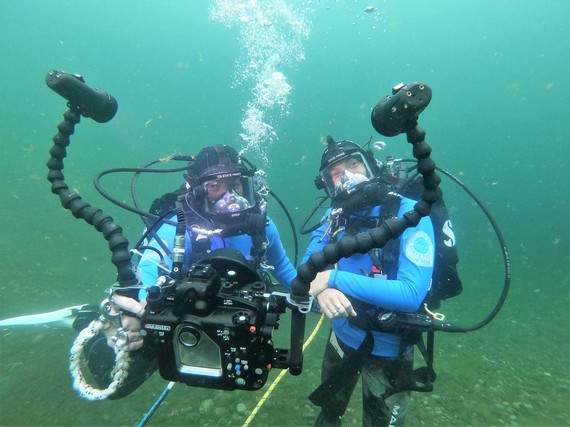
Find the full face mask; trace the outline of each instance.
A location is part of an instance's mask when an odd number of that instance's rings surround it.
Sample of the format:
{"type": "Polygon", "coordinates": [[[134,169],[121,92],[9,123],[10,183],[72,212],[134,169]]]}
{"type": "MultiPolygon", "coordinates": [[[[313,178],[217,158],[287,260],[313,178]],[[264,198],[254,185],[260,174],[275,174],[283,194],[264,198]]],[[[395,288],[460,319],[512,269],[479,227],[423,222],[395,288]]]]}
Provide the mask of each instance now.
{"type": "Polygon", "coordinates": [[[348,155],[339,159],[326,167],[320,173],[322,181],[327,192],[333,199],[341,194],[348,194],[352,191],[356,191],[356,185],[369,181],[374,175],[365,156],[359,152],[353,152],[348,155]]]}
{"type": "Polygon", "coordinates": [[[206,182],[203,185],[205,195],[204,200],[204,213],[215,215],[226,214],[237,214],[255,206],[255,195],[252,181],[249,177],[240,175],[231,177],[218,179],[206,182]]]}

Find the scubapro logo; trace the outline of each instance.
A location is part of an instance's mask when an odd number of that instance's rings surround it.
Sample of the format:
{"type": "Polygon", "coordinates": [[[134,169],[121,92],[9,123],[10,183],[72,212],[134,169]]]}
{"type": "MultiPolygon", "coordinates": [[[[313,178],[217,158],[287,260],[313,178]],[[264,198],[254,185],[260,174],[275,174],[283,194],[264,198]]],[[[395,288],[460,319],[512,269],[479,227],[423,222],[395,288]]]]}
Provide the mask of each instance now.
{"type": "Polygon", "coordinates": [[[443,234],[448,237],[448,239],[444,239],[444,241],[443,241],[446,246],[451,247],[455,246],[456,239],[453,231],[453,227],[451,222],[452,221],[448,220],[443,224],[442,230],[443,234]]]}

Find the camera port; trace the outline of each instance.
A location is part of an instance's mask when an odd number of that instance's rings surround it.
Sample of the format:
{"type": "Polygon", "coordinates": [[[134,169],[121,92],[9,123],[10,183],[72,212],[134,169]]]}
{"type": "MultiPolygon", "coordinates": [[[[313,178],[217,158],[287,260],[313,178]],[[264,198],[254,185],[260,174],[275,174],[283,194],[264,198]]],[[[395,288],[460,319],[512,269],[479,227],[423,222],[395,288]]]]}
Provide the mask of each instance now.
{"type": "Polygon", "coordinates": [[[180,343],[186,347],[190,348],[194,347],[199,343],[200,339],[200,333],[195,328],[185,327],[180,331],[179,338],[180,343]]]}

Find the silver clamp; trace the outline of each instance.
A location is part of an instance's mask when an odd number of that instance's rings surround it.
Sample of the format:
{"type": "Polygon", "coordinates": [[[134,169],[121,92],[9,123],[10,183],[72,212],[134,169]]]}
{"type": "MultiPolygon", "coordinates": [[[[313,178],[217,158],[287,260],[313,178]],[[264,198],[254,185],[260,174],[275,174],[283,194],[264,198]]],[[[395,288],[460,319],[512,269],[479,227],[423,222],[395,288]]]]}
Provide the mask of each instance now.
{"type": "Polygon", "coordinates": [[[272,292],[271,295],[285,298],[289,307],[296,307],[299,312],[305,314],[310,312],[314,301],[314,297],[309,294],[309,298],[307,301],[299,302],[292,302],[290,293],[278,292],[272,292]]]}
{"type": "Polygon", "coordinates": [[[195,226],[194,225],[191,229],[192,233],[198,234],[199,236],[203,236],[209,238],[214,237],[212,236],[217,236],[221,235],[222,231],[222,229],[217,229],[213,230],[203,229],[199,227],[195,226]]]}
{"type": "Polygon", "coordinates": [[[105,324],[117,328],[121,328],[121,314],[119,310],[118,311],[111,297],[104,299],[101,303],[100,308],[101,314],[99,320],[105,324]]]}

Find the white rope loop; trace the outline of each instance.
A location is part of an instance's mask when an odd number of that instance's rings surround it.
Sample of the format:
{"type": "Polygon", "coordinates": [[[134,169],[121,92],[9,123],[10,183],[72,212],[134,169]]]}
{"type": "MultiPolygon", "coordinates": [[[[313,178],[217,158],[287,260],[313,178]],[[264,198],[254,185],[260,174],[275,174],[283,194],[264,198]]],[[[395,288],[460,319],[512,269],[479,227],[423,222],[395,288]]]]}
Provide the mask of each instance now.
{"type": "Polygon", "coordinates": [[[81,362],[84,355],[84,350],[86,343],[100,333],[107,325],[98,319],[91,322],[87,328],[83,329],[75,340],[70,351],[70,363],[69,367],[73,383],[73,387],[81,397],[91,401],[100,400],[104,400],[117,391],[117,389],[123,385],[128,374],[129,361],[128,340],[126,335],[122,330],[118,330],[118,337],[114,349],[116,355],[115,360],[115,366],[111,374],[113,379],[108,388],[102,390],[95,388],[88,384],[81,370],[81,362]]]}

